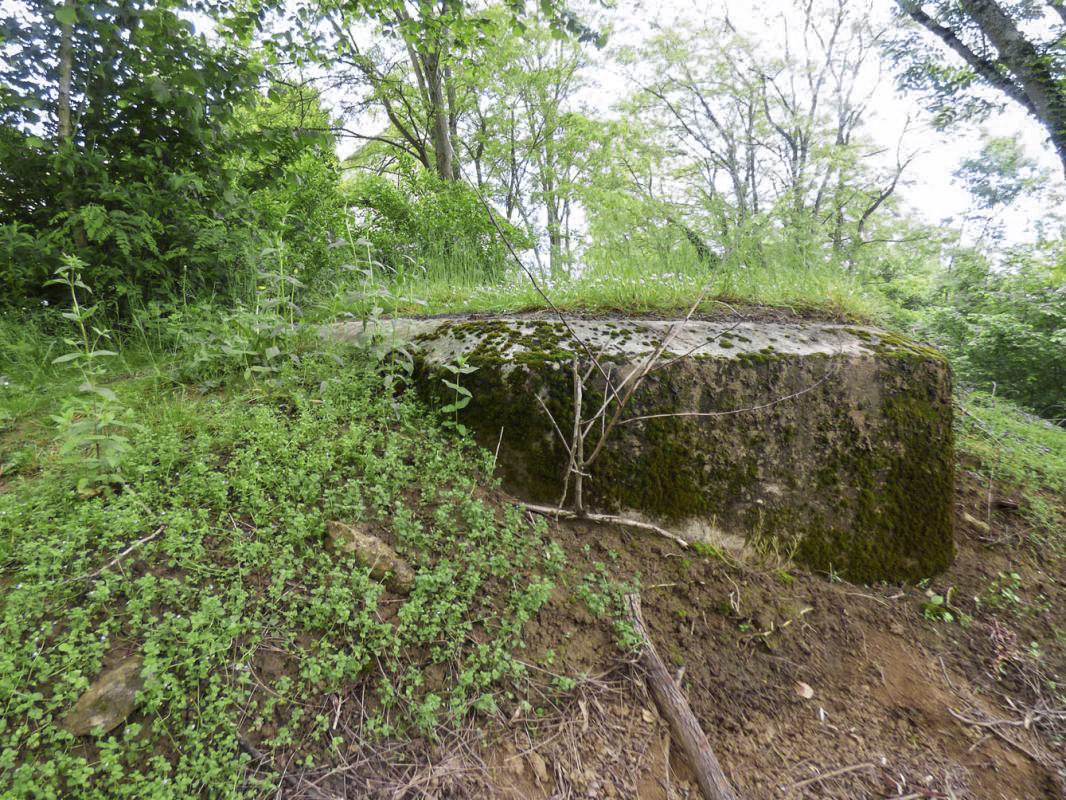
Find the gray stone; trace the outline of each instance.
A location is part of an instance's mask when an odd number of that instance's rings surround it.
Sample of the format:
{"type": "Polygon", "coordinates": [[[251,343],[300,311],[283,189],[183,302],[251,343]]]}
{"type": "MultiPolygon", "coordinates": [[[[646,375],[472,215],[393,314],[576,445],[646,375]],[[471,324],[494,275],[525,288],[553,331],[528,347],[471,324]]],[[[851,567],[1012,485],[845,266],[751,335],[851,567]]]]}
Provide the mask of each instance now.
{"type": "Polygon", "coordinates": [[[142,674],[143,659],[138,655],[127,658],[117,666],[102,674],[77,701],[62,723],[61,728],[76,736],[83,736],[91,733],[106,734],[125,721],[137,706],[136,694],[145,686],[142,674]]]}
{"type": "Polygon", "coordinates": [[[350,525],[335,521],[327,521],[329,535],[334,547],[340,552],[354,555],[358,561],[369,568],[373,579],[384,583],[390,590],[399,594],[408,594],[414,586],[415,574],[408,564],[395,551],[379,538],[361,531],[350,525]]]}

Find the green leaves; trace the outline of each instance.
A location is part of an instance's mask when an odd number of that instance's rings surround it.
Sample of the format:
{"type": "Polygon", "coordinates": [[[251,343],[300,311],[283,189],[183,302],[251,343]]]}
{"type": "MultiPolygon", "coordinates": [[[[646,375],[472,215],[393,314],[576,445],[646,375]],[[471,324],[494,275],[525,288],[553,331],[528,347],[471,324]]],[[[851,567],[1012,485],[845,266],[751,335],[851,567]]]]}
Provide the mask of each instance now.
{"type": "MultiPolygon", "coordinates": [[[[262,70],[233,52],[210,45],[181,16],[186,3],[106,0],[95,4],[31,1],[1,12],[0,27],[9,32],[0,66],[0,84],[5,110],[0,132],[0,156],[11,179],[0,182],[0,220],[13,221],[33,240],[32,245],[0,246],[0,304],[21,305],[61,301],[60,294],[42,288],[65,252],[77,252],[84,259],[84,276],[108,301],[109,311],[124,313],[138,299],[230,291],[250,250],[245,245],[254,216],[225,198],[246,198],[248,191],[233,191],[236,175],[228,155],[240,146],[233,124],[237,107],[253,96],[262,70]],[[52,106],[59,89],[54,61],[64,41],[70,44],[75,127],[70,142],[59,146],[55,119],[40,109],[52,106]],[[202,234],[221,228],[227,236],[216,242],[202,234]],[[62,27],[74,25],[73,35],[64,40],[62,27]],[[179,252],[184,258],[167,258],[164,254],[179,252]]],[[[240,149],[248,153],[273,138],[262,137],[240,149]]]]}
{"type": "Polygon", "coordinates": [[[102,385],[105,372],[98,359],[117,356],[117,352],[99,347],[99,343],[110,338],[109,330],[86,324],[100,306],[84,305],[79,301],[78,292],[90,293],[82,279],[81,271],[86,265],[78,256],[64,256],[63,264],[56,272],[56,278],[48,281],[49,285],[65,285],[69,292],[70,310],[62,313],[63,317],[73,322],[80,337],[63,339],[74,349],[51,360],[53,365],[72,364],[82,373],[83,381],[78,387],[79,395],[68,399],[61,413],[52,417],[60,432],[60,454],[81,473],[78,479],[78,490],[84,496],[89,496],[122,482],[121,461],[130,447],[126,432],[140,427],[112,389],[102,385]]]}
{"type": "Polygon", "coordinates": [[[73,26],[77,20],[77,13],[76,6],[72,3],[68,3],[56,7],[54,13],[55,18],[61,25],[68,26],[73,26]]]}
{"type": "MultiPolygon", "coordinates": [[[[471,374],[480,368],[466,363],[466,353],[461,353],[455,363],[445,364],[442,368],[456,377],[454,381],[442,377],[442,383],[453,392],[453,401],[445,405],[440,411],[444,414],[455,414],[466,407],[471,401],[473,396],[471,392],[459,383],[461,376],[471,374]]],[[[454,423],[458,426],[457,419],[454,423]]]]}

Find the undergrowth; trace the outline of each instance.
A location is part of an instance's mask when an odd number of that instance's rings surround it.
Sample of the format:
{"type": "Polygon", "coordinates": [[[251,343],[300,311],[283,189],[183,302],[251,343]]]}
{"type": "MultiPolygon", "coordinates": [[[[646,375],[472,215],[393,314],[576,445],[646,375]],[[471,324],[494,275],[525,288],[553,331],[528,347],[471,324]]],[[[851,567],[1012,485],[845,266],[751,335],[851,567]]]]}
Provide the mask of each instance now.
{"type": "Polygon", "coordinates": [[[1020,491],[1023,502],[1021,512],[1050,543],[1066,555],[1066,521],[1062,513],[1066,489],[1066,429],[1027,413],[1009,401],[982,392],[972,392],[963,397],[960,414],[956,418],[957,448],[977,459],[985,478],[1014,486],[1020,491]]]}
{"type": "MultiPolygon", "coordinates": [[[[698,310],[704,313],[724,310],[722,303],[788,307],[798,311],[818,311],[871,319],[885,314],[885,301],[863,287],[859,279],[830,264],[794,265],[732,256],[711,267],[683,251],[661,255],[653,264],[644,258],[619,259],[599,266],[587,267],[571,277],[539,277],[540,286],[558,309],[576,311],[674,312],[689,308],[709,284],[707,299],[698,310]]],[[[483,276],[440,270],[397,278],[384,274],[356,290],[337,293],[335,300],[327,301],[318,313],[326,319],[345,312],[363,315],[376,306],[388,313],[411,314],[486,311],[513,312],[546,309],[549,305],[524,274],[514,269],[497,281],[486,281],[483,276]]]]}
{"type": "Polygon", "coordinates": [[[472,713],[494,713],[501,691],[525,669],[515,657],[523,625],[546,601],[562,566],[558,549],[549,547],[517,510],[490,505],[478,495],[488,469],[487,456],[446,434],[409,394],[384,391],[384,375],[377,365],[314,352],[281,359],[270,380],[242,381],[227,393],[178,390],[158,376],[113,382],[112,389],[143,423],[123,459],[123,486],[85,499],[75,491],[78,476],[52,455],[0,485],[0,797],[76,796],[81,798],[229,796],[248,791],[248,756],[238,749],[238,734],[269,730],[260,747],[299,749],[307,763],[384,736],[427,735],[472,713]],[[80,741],[57,726],[70,706],[104,668],[133,653],[143,654],[145,683],[136,717],[112,734],[80,741]],[[325,546],[326,522],[332,518],[376,530],[417,570],[416,584],[407,598],[389,596],[363,566],[325,546]],[[361,725],[341,731],[322,709],[323,697],[342,692],[362,698],[361,725]],[[142,538],[145,542],[114,564],[115,556],[142,538]],[[264,670],[265,653],[284,667],[264,670]]]}

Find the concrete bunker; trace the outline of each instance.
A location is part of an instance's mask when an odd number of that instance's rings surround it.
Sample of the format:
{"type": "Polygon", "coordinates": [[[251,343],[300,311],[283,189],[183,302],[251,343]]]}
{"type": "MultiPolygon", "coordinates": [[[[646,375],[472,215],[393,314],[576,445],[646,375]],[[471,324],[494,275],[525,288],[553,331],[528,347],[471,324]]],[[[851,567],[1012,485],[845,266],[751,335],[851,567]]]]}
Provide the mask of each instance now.
{"type": "MultiPolygon", "coordinates": [[[[952,521],[954,465],[950,368],[943,357],[927,347],[869,326],[795,320],[738,322],[727,320],[690,320],[675,330],[663,355],[629,406],[586,478],[586,506],[599,511],[639,516],[718,546],[746,546],[857,582],[916,580],[946,569],[954,555],[952,521]]],[[[533,315],[401,319],[377,322],[381,332],[409,341],[417,355],[416,384],[425,398],[442,405],[452,399],[441,378],[454,377],[443,366],[462,360],[478,370],[460,377],[473,398],[458,416],[488,448],[500,448],[499,464],[505,487],[520,498],[543,503],[559,502],[569,458],[556,426],[566,435],[573,425],[573,359],[589,364],[586,346],[598,356],[613,381],[643,361],[673,329],[676,321],[619,317],[567,318],[533,315]]],[[[587,420],[604,401],[607,381],[595,369],[584,389],[583,414],[587,420]]],[[[331,328],[342,339],[360,335],[361,322],[331,328]]]]}

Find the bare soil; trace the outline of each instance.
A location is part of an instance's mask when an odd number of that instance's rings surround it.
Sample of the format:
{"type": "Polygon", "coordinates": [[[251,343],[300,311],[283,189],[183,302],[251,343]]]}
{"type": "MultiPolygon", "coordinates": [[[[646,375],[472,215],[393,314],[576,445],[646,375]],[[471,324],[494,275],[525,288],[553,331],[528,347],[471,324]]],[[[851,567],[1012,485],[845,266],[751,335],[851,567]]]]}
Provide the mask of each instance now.
{"type": "MultiPolygon", "coordinates": [[[[591,574],[600,561],[617,580],[639,577],[645,621],[662,656],[673,668],[725,771],[743,798],[1022,800],[1066,798],[1066,709],[1050,683],[1066,676],[1066,582],[1061,557],[1040,546],[1017,510],[1017,500],[1000,487],[983,485],[965,466],[960,470],[956,515],[958,555],[953,566],[926,586],[860,586],[771,564],[743,564],[722,556],[701,557],[645,532],[579,522],[552,522],[547,536],[565,549],[572,565],[591,574]]],[[[611,620],[595,617],[571,591],[560,589],[525,631],[531,677],[493,720],[480,719],[441,742],[404,742],[361,755],[360,767],[343,780],[333,771],[289,775],[279,797],[484,798],[670,800],[701,797],[686,763],[673,745],[636,665],[620,650],[611,620]],[[577,675],[584,678],[559,701],[559,679],[577,675]]]]}

